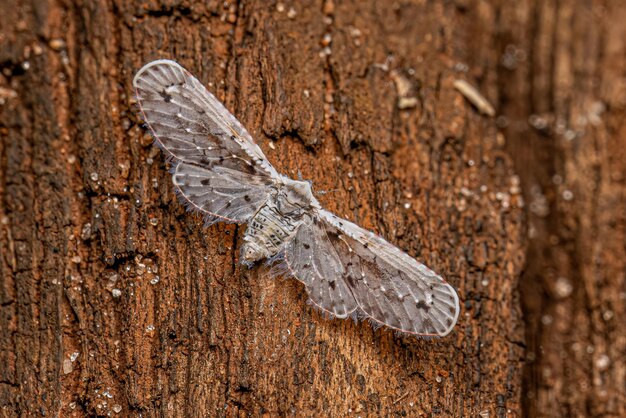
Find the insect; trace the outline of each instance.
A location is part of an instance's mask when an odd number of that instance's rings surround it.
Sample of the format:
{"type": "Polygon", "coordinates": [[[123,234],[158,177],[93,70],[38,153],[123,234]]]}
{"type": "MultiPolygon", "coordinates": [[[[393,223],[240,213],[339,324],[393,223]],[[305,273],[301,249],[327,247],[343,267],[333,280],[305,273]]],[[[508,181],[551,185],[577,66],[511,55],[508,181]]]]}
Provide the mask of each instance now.
{"type": "Polygon", "coordinates": [[[277,172],[243,126],[200,82],[179,64],[170,60],[155,60],[140,69],[133,81],[139,108],[157,144],[172,161],[173,184],[178,194],[188,208],[202,213],[209,222],[247,223],[241,250],[241,261],[249,266],[265,258],[272,260],[280,259],[288,273],[304,284],[312,304],[334,318],[367,318],[375,325],[384,325],[400,332],[428,336],[445,336],[453,329],[459,314],[459,301],[456,291],[437,274],[380,237],[322,208],[312,191],[311,182],[291,179],[277,172]]]}

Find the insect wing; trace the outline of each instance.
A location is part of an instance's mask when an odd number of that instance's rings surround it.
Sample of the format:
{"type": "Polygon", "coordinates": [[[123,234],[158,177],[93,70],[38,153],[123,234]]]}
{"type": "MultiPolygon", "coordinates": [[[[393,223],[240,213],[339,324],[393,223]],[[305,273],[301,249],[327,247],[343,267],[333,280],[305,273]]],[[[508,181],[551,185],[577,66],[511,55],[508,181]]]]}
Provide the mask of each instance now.
{"type": "Polygon", "coordinates": [[[325,210],[318,211],[321,220],[327,229],[326,233],[330,247],[321,251],[328,252],[332,249],[339,259],[343,268],[343,278],[362,313],[376,322],[400,331],[414,334],[434,336],[446,336],[456,324],[460,309],[456,291],[438,275],[428,268],[383,239],[364,229],[325,210]]]}
{"type": "Polygon", "coordinates": [[[344,280],[344,267],[327,234],[325,227],[317,217],[309,224],[302,225],[293,239],[286,244],[284,250],[284,255],[288,270],[292,275],[304,284],[313,304],[320,308],[325,312],[339,318],[345,318],[354,313],[358,307],[350,289],[344,280]]]}
{"type": "Polygon", "coordinates": [[[158,60],[147,64],[137,73],[133,81],[140,109],[157,143],[175,163],[173,181],[182,197],[191,208],[201,211],[217,220],[240,222],[247,221],[267,199],[269,186],[280,176],[267,160],[262,151],[235,117],[194,77],[176,62],[168,60],[158,60]]]}
{"type": "MultiPolygon", "coordinates": [[[[310,215],[310,221],[300,226],[294,237],[284,244],[283,250],[286,264],[290,272],[305,285],[313,303],[329,314],[341,318],[353,315],[363,316],[402,332],[423,335],[446,336],[456,324],[460,310],[457,292],[438,275],[380,237],[324,210],[314,209],[310,215]]],[[[209,219],[236,222],[247,222],[268,199],[272,191],[282,183],[281,178],[243,127],[201,83],[175,61],[159,60],[147,64],[138,72],[133,81],[141,111],[157,143],[174,162],[173,181],[179,193],[189,206],[208,215],[209,219]]]]}

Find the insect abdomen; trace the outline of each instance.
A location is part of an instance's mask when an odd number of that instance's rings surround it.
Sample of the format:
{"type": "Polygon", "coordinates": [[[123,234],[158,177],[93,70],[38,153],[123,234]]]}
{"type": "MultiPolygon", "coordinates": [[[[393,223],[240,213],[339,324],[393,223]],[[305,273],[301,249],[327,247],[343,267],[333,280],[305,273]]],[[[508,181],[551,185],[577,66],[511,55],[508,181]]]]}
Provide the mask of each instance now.
{"type": "Polygon", "coordinates": [[[283,243],[294,234],[301,221],[293,221],[279,212],[274,205],[265,204],[249,222],[244,237],[245,245],[244,254],[249,254],[246,261],[254,261],[266,257],[270,257],[278,253],[283,243]],[[254,259],[249,258],[254,257],[254,259]]]}

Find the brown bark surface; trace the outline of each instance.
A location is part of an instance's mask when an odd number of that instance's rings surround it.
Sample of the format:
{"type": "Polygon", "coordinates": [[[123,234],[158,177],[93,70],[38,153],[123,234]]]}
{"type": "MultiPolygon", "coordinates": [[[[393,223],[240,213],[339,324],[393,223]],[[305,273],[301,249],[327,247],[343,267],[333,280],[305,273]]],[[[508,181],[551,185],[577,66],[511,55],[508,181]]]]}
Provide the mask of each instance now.
{"type": "Polygon", "coordinates": [[[93,0],[0,0],[0,415],[5,416],[377,416],[626,416],[626,336],[624,331],[626,288],[626,143],[626,8],[621,0],[478,1],[289,1],[93,0]],[[374,330],[366,323],[326,319],[309,305],[302,284],[269,276],[267,267],[243,268],[237,263],[244,226],[216,224],[206,229],[200,216],[186,212],[173,195],[168,165],[135,115],[131,78],[144,63],[157,58],[174,58],[195,74],[243,122],[279,172],[313,180],[316,190],[334,190],[319,199],[327,208],[378,233],[447,278],[458,290],[463,308],[456,329],[447,338],[427,340],[398,336],[386,329],[374,330]],[[477,87],[497,110],[496,118],[481,114],[453,85],[460,78],[477,87]]]}

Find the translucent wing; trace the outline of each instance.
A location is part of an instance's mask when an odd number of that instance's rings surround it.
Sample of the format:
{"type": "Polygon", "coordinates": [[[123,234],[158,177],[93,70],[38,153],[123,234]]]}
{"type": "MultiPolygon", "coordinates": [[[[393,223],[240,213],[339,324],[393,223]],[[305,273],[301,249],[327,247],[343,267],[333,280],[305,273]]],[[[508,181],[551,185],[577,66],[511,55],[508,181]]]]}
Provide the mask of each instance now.
{"type": "Polygon", "coordinates": [[[291,272],[304,283],[314,303],[330,313],[338,306],[346,306],[345,310],[357,308],[355,313],[369,318],[376,323],[407,333],[434,336],[446,336],[456,323],[460,311],[458,297],[454,289],[435,273],[380,237],[324,210],[319,210],[317,219],[308,226],[303,226],[294,240],[285,247],[285,259],[291,272]],[[341,289],[340,295],[335,289],[341,289]],[[325,288],[332,288],[334,293],[325,288]]]}
{"type": "Polygon", "coordinates": [[[338,253],[336,252],[324,226],[319,218],[314,218],[311,225],[304,225],[300,227],[294,238],[285,245],[284,254],[288,269],[296,278],[304,284],[312,302],[324,311],[339,318],[345,318],[356,312],[358,306],[351,291],[344,280],[344,267],[338,253]]]}
{"type": "Polygon", "coordinates": [[[147,64],[137,73],[133,81],[140,109],[157,143],[176,164],[173,176],[173,181],[180,194],[190,207],[201,211],[217,220],[240,222],[247,221],[267,199],[270,187],[280,177],[275,169],[267,162],[266,157],[237,119],[194,77],[176,62],[168,60],[158,60],[147,64]]]}

